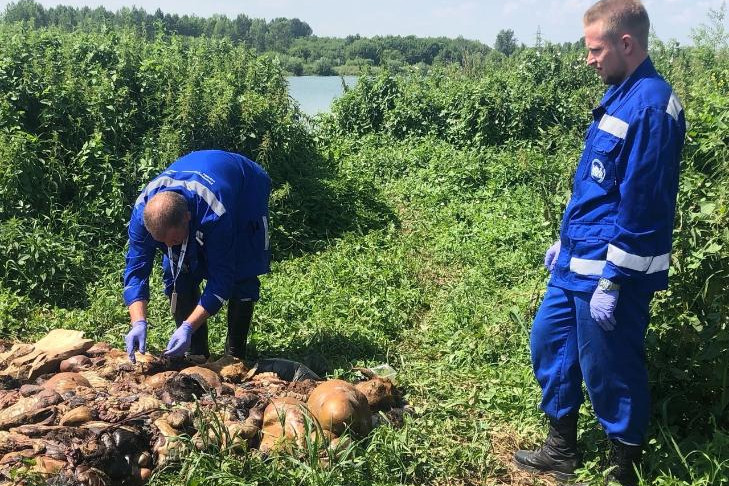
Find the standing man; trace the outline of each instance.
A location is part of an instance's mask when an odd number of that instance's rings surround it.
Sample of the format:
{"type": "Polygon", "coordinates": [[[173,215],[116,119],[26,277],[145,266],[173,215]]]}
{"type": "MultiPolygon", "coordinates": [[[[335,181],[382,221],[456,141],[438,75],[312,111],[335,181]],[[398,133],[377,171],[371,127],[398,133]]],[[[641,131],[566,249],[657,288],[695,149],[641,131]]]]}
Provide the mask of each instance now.
{"type": "Polygon", "coordinates": [[[517,451],[513,459],[521,469],[552,474],[561,479],[571,479],[578,464],[577,437],[578,411],[583,400],[582,385],[583,378],[597,418],[611,441],[611,480],[626,486],[637,485],[637,471],[650,415],[650,401],[644,353],[644,338],[649,319],[649,305],[655,291],[667,289],[672,233],[679,174],[679,162],[685,134],[685,119],[681,104],[666,81],[656,71],[647,53],[649,17],[639,0],[599,0],[583,15],[587,62],[609,87],[595,110],[575,177],[572,196],[563,218],[559,240],[546,252],[545,265],[552,274],[545,296],[535,319],[531,336],[531,353],[535,375],[542,389],[541,407],[550,420],[549,434],[543,446],[535,451],[517,451]]]}
{"type": "Polygon", "coordinates": [[[177,160],[147,185],[136,200],[129,225],[129,245],[124,276],[124,300],[129,309],[132,327],[125,339],[127,351],[133,363],[135,350],[145,353],[147,330],[147,305],[149,298],[149,278],[157,248],[162,251],[165,289],[177,327],[168,344],[165,355],[180,356],[186,353],[209,356],[207,318],[218,312],[224,302],[228,300],[226,354],[243,359],[255,300],[259,298],[259,276],[269,272],[268,204],[271,182],[263,168],[242,155],[215,150],[192,152],[177,160]],[[200,294],[200,284],[206,279],[204,291],[200,294]]]}

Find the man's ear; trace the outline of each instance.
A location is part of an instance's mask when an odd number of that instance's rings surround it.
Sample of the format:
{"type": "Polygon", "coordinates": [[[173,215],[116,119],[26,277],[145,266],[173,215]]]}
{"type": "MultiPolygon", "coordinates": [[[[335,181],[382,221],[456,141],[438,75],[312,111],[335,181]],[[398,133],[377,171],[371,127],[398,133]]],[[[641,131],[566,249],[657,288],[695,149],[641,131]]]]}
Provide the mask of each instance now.
{"type": "Polygon", "coordinates": [[[187,211],[185,217],[185,224],[189,223],[191,219],[191,212],[189,211],[187,211]]]}
{"type": "Polygon", "coordinates": [[[626,34],[621,37],[619,45],[626,56],[631,55],[635,48],[635,40],[630,34],[626,34]]]}

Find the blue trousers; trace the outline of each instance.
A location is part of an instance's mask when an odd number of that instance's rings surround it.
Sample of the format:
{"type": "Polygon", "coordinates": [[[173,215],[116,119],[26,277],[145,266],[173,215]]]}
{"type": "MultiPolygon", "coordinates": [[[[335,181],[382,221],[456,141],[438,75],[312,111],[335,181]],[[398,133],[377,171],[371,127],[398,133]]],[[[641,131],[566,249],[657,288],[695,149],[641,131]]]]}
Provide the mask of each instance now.
{"type": "Polygon", "coordinates": [[[582,381],[584,380],[596,416],[609,437],[630,444],[641,444],[646,433],[650,414],[650,400],[645,358],[645,334],[649,319],[649,305],[654,293],[643,293],[623,289],[619,296],[615,313],[617,324],[613,331],[605,331],[591,318],[589,306],[592,293],[576,292],[548,285],[546,294],[533,323],[531,335],[531,354],[535,376],[542,389],[541,409],[551,418],[558,419],[578,410],[583,401],[582,381]]]}

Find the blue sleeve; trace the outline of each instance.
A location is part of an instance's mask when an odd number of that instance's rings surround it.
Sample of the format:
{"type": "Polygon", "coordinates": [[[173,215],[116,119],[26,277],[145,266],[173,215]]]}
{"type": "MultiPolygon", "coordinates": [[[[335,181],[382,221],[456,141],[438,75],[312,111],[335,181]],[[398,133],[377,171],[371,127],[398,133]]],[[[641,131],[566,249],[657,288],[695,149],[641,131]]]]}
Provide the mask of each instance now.
{"type": "Polygon", "coordinates": [[[628,127],[625,150],[627,154],[620,182],[620,199],[615,223],[616,232],[608,247],[607,263],[601,276],[615,282],[625,283],[634,278],[654,274],[667,273],[669,267],[673,225],[678,184],[679,166],[684,134],[683,111],[677,120],[668,112],[646,107],[628,127]]]}
{"type": "Polygon", "coordinates": [[[141,210],[134,209],[130,220],[128,232],[129,236],[128,252],[126,258],[126,266],[124,274],[124,287],[123,294],[125,305],[129,306],[134,302],[142,300],[149,301],[149,278],[153,265],[156,247],[156,243],[144,226],[141,216],[141,210]]]}
{"type": "Polygon", "coordinates": [[[207,262],[208,278],[199,303],[210,315],[217,313],[224,302],[230,299],[234,278],[235,263],[234,242],[234,234],[231,217],[227,214],[214,223],[206,239],[205,250],[205,255],[207,262]]]}

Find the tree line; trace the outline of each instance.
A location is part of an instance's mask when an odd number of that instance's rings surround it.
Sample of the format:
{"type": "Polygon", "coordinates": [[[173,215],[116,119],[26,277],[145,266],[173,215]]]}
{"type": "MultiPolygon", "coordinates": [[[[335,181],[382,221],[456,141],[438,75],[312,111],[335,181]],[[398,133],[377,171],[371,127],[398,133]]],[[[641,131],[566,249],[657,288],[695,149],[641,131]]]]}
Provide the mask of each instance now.
{"type": "Polygon", "coordinates": [[[308,24],[296,18],[276,18],[270,21],[254,18],[241,14],[232,19],[223,15],[215,15],[205,18],[192,15],[182,15],[165,13],[159,8],[153,13],[148,13],[144,9],[135,7],[124,7],[114,12],[100,6],[96,8],[84,7],[79,8],[63,5],[47,8],[32,0],[20,0],[7,5],[2,20],[7,23],[26,22],[36,27],[56,27],[64,31],[130,28],[145,36],[149,40],[160,33],[176,34],[185,36],[227,38],[236,43],[245,43],[259,51],[288,49],[296,38],[312,36],[312,29],[308,24]]]}
{"type": "MultiPolygon", "coordinates": [[[[399,36],[383,36],[367,37],[352,35],[342,38],[315,36],[309,24],[297,18],[275,18],[269,21],[240,14],[233,18],[218,14],[208,17],[165,13],[159,9],[152,13],[136,7],[125,7],[113,12],[103,7],[76,7],[61,5],[47,8],[32,0],[20,0],[8,4],[0,19],[5,23],[23,23],[32,28],[52,27],[68,32],[79,30],[95,32],[130,29],[149,40],[161,35],[175,35],[227,39],[236,44],[243,44],[259,53],[268,53],[279,61],[285,70],[295,75],[310,74],[328,75],[339,74],[357,74],[368,68],[385,68],[394,69],[417,65],[426,66],[467,63],[474,58],[482,58],[495,50],[481,42],[462,38],[399,36]]],[[[519,47],[512,31],[503,29],[496,38],[496,51],[509,56],[519,47]]]]}

